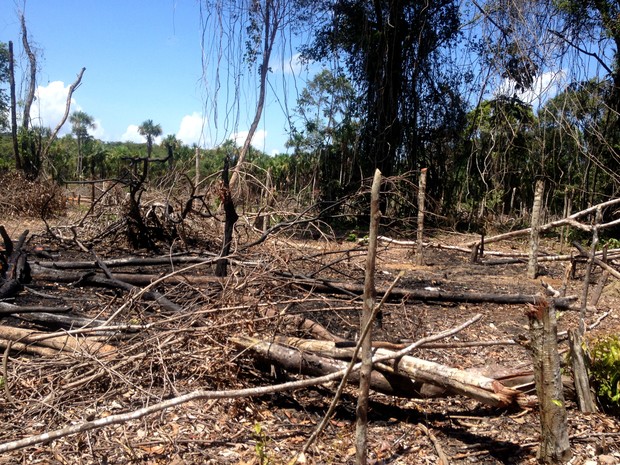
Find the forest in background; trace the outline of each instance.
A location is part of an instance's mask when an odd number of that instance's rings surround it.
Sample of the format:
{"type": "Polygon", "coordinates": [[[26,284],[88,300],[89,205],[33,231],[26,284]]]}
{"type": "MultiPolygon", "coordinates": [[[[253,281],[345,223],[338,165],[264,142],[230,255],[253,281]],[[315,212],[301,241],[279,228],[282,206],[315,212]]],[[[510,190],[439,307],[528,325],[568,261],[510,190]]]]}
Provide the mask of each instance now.
{"type": "MultiPolygon", "coordinates": [[[[22,17],[22,37],[14,39],[23,45],[31,74],[23,95],[10,98],[10,54],[6,43],[0,50],[2,133],[0,141],[0,167],[22,170],[28,178],[51,179],[58,183],[112,178],[127,183],[132,174],[132,162],[146,156],[166,162],[150,164],[147,179],[167,188],[179,181],[178,172],[190,182],[207,179],[220,171],[229,156],[234,175],[242,173],[246,183],[269,187],[276,197],[295,199],[300,205],[331,204],[356,191],[377,167],[387,177],[399,177],[398,196],[381,207],[389,218],[412,218],[416,200],[414,185],[421,169],[428,168],[427,193],[431,218],[479,227],[487,220],[528,216],[536,180],[545,180],[545,212],[559,216],[617,197],[620,184],[619,142],[620,76],[618,49],[620,42],[620,8],[615,1],[544,0],[435,1],[266,0],[237,2],[200,2],[205,31],[204,45],[215,54],[234,47],[238,52],[216,62],[205,60],[203,67],[217,66],[236,81],[236,92],[230,108],[242,92],[237,77],[250,67],[258,87],[255,118],[244,145],[237,146],[232,140],[210,150],[187,146],[170,134],[153,143],[162,133],[157,123],[147,119],[141,127],[147,143],[105,142],[92,138],[93,117],[81,111],[66,115],[72,133],[59,138],[56,129],[35,126],[29,116],[37,70],[37,54],[28,49],[27,18],[22,17]],[[251,147],[252,138],[262,114],[276,48],[297,38],[302,59],[323,64],[323,69],[300,90],[295,107],[290,110],[289,154],[269,156],[251,147]],[[541,92],[545,84],[555,92],[541,92]]],[[[368,205],[359,205],[358,216],[368,205]]]]}

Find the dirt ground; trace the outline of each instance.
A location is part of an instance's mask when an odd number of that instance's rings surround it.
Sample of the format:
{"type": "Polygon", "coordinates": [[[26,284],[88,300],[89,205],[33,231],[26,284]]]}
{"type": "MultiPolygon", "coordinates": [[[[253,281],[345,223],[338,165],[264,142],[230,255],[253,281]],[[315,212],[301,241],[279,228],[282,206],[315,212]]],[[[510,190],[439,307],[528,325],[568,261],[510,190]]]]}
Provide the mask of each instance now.
{"type": "MultiPolygon", "coordinates": [[[[153,302],[131,301],[127,293],[103,288],[82,287],[79,283],[34,282],[11,303],[22,305],[70,305],[76,315],[106,319],[128,302],[116,321],[143,326],[141,330],[106,336],[117,352],[106,358],[79,353],[60,353],[52,358],[11,352],[4,360],[4,388],[0,388],[0,444],[98,418],[135,410],[195,390],[227,390],[269,385],[299,378],[262,365],[230,343],[230,336],[247,335],[268,339],[279,333],[304,337],[306,333],[265,314],[271,308],[282,314],[299,314],[320,323],[333,333],[352,340],[356,337],[361,300],[354,296],[310,292],[279,276],[278,272],[358,283],[364,282],[365,245],[348,242],[305,241],[277,235],[242,255],[231,267],[229,278],[207,284],[178,283],[161,285],[160,292],[184,308],[176,315],[158,308],[153,302]]],[[[298,390],[249,398],[192,401],[139,419],[69,436],[0,455],[0,463],[287,464],[300,450],[323,417],[335,392],[335,383],[298,390]]],[[[535,464],[540,435],[537,409],[497,409],[460,396],[431,399],[407,399],[373,393],[369,424],[370,464],[437,464],[441,449],[452,464],[535,464]]],[[[528,326],[524,305],[424,302],[407,299],[386,304],[382,328],[376,329],[374,338],[398,343],[409,342],[456,326],[480,313],[482,320],[442,342],[453,347],[416,350],[415,356],[454,367],[493,372],[531,368],[530,355],[521,344],[463,346],[463,342],[517,341],[527,338],[528,326]]],[[[561,287],[567,261],[544,262],[538,280],[526,278],[526,263],[500,264],[470,263],[468,253],[437,247],[441,245],[462,245],[474,237],[443,232],[431,234],[424,256],[425,266],[415,266],[412,247],[381,242],[377,259],[377,286],[388,286],[402,270],[401,288],[504,294],[541,294],[543,280],[556,288],[561,287]]],[[[572,399],[567,404],[573,464],[620,463],[620,419],[603,413],[581,414],[572,399]]],[[[303,458],[306,464],[354,464],[356,387],[348,387],[326,429],[303,458]]],[[[15,221],[3,223],[14,240],[27,227],[36,232],[29,244],[32,263],[50,261],[34,252],[37,245],[55,260],[92,260],[92,256],[49,238],[36,222],[15,221]]],[[[611,277],[595,310],[587,315],[590,336],[620,332],[620,285],[611,277]]],[[[490,244],[489,251],[527,252],[526,239],[490,244]]],[[[568,283],[567,295],[582,295],[584,269],[581,265],[568,283]]],[[[577,311],[558,313],[559,331],[575,328],[578,322],[577,311]]],[[[163,275],[178,266],[160,266],[155,268],[137,267],[122,272],[163,275]]],[[[556,240],[548,237],[541,246],[543,254],[570,253],[568,248],[561,250],[556,240]]],[[[106,259],[124,256],[126,251],[109,245],[99,251],[106,259]]],[[[41,328],[8,316],[1,324],[41,328]]],[[[211,276],[210,266],[187,271],[193,276],[211,276]]],[[[602,275],[597,269],[592,277],[592,290],[602,275]]],[[[565,340],[560,346],[564,357],[567,348],[565,340]]]]}

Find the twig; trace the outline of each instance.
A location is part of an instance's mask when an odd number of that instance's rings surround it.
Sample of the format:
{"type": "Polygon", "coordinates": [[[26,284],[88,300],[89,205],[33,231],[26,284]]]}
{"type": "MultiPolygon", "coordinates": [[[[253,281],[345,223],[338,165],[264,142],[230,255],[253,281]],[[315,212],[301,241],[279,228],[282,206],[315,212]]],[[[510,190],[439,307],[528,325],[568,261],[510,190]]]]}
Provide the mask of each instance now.
{"type": "Polygon", "coordinates": [[[449,465],[449,460],[436,436],[423,424],[418,424],[418,427],[428,436],[436,451],[439,457],[438,465],[449,465]]]}
{"type": "Polygon", "coordinates": [[[2,365],[2,369],[4,385],[4,389],[7,401],[14,405],[15,404],[10,391],[8,379],[8,368],[7,370],[9,352],[10,352],[13,341],[9,340],[7,343],[3,356],[2,365]]]}

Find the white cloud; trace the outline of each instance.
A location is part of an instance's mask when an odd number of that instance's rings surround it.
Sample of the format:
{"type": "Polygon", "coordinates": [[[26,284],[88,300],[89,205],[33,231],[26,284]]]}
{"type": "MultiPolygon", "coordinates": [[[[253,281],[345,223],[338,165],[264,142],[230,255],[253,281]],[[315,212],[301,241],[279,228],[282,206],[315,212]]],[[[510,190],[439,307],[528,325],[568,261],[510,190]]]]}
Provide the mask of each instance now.
{"type": "Polygon", "coordinates": [[[121,137],[121,141],[126,142],[144,143],[147,140],[143,136],[139,134],[138,129],[138,125],[129,125],[124,133],[121,137]]]}
{"type": "MultiPolygon", "coordinates": [[[[65,86],[62,81],[54,81],[45,86],[38,86],[35,92],[35,100],[31,109],[31,119],[34,125],[53,128],[59,123],[63,116],[65,111],[67,98],[69,90],[69,86],[65,86]]],[[[82,109],[76,103],[74,97],[71,100],[71,112],[82,109]]],[[[70,125],[66,122],[60,134],[65,134],[71,131],[70,125]]]]}
{"type": "Polygon", "coordinates": [[[101,140],[106,140],[106,134],[101,122],[101,120],[95,118],[94,122],[95,126],[94,128],[89,130],[89,134],[96,139],[101,140]]]}
{"type": "Polygon", "coordinates": [[[195,144],[199,145],[204,139],[203,128],[204,130],[204,120],[203,116],[196,112],[195,112],[190,115],[187,115],[182,118],[179,129],[176,135],[177,138],[187,145],[195,144]]]}
{"type": "Polygon", "coordinates": [[[550,99],[557,95],[557,94],[563,86],[566,77],[566,73],[563,69],[555,71],[549,71],[537,76],[534,80],[531,89],[520,92],[515,92],[515,82],[508,79],[503,80],[494,95],[504,95],[511,96],[515,94],[521,100],[536,107],[540,106],[550,99]]]}
{"type": "Polygon", "coordinates": [[[301,53],[296,53],[291,56],[286,58],[282,57],[272,60],[270,66],[273,73],[280,73],[298,76],[305,71],[315,74],[320,68],[320,63],[315,61],[310,60],[306,62],[302,60],[301,53]]]}
{"type": "MultiPolygon", "coordinates": [[[[260,129],[254,132],[251,144],[253,147],[259,150],[264,150],[265,144],[265,140],[267,135],[267,131],[260,129]]],[[[244,143],[250,131],[241,131],[231,134],[230,139],[234,140],[237,145],[241,147],[244,143]]]]}

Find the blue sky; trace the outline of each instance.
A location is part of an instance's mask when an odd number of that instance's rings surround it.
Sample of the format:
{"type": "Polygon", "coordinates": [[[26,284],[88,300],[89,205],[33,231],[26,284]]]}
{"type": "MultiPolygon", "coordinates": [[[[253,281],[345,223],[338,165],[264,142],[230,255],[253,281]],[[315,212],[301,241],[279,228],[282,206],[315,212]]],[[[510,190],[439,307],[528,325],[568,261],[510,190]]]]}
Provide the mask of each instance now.
{"type": "MultiPolygon", "coordinates": [[[[142,141],[135,128],[149,118],[161,125],[164,135],[174,134],[186,143],[209,147],[222,142],[228,138],[243,137],[252,119],[256,96],[256,83],[249,72],[241,82],[239,116],[224,122],[225,106],[231,107],[230,101],[221,104],[216,125],[213,107],[207,102],[212,101],[214,62],[207,59],[207,74],[203,74],[202,61],[200,5],[198,0],[31,0],[24,2],[12,0],[0,0],[0,42],[13,41],[16,53],[25,67],[19,32],[19,10],[24,9],[29,34],[32,44],[41,50],[38,96],[34,119],[39,111],[42,125],[53,127],[63,114],[68,87],[83,66],[86,70],[81,85],[74,94],[73,110],[82,110],[95,118],[98,127],[91,132],[95,137],[108,141],[125,140],[142,141]]],[[[287,120],[281,102],[286,101],[291,112],[295,104],[297,90],[303,89],[303,75],[292,76],[290,67],[289,71],[272,76],[273,85],[267,100],[265,115],[253,142],[256,147],[270,154],[285,150],[287,120]],[[283,85],[292,77],[298,79],[283,90],[283,85]]],[[[274,60],[283,63],[290,61],[295,52],[289,44],[288,52],[280,52],[274,60]]],[[[218,99],[225,98],[225,91],[220,91],[218,99]]],[[[64,133],[71,129],[67,123],[64,133]]]]}

